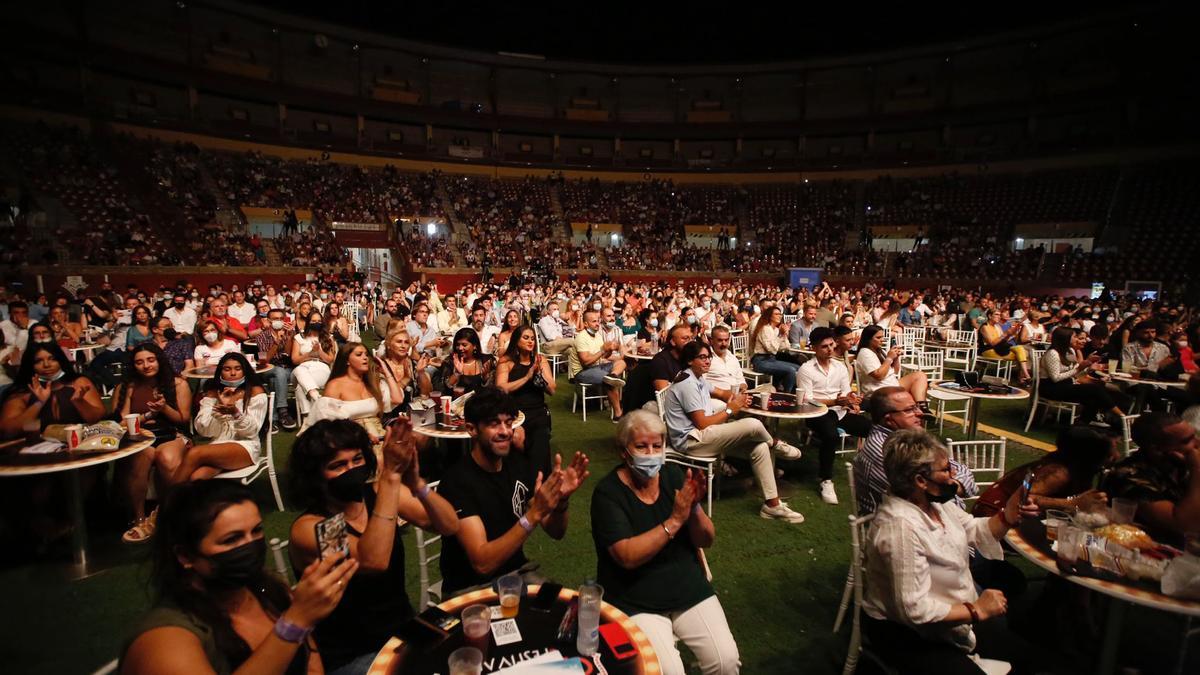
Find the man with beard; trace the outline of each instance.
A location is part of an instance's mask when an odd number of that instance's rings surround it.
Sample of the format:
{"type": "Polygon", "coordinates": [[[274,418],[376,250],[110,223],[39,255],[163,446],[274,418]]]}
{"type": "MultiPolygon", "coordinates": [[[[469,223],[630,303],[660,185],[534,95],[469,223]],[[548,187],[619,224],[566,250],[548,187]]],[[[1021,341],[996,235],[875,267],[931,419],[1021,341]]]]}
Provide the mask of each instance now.
{"type": "Polygon", "coordinates": [[[1162,412],[1143,413],[1133,424],[1131,436],[1140,449],[1117,464],[1102,480],[1100,487],[1109,497],[1129,499],[1137,502],[1135,521],[1146,528],[1147,532],[1158,541],[1181,545],[1186,534],[1200,530],[1200,445],[1194,428],[1177,416],[1162,412]]]}
{"type": "MultiPolygon", "coordinates": [[[[457,535],[444,539],[440,564],[446,597],[485,583],[499,576],[516,571],[527,574],[536,568],[525,556],[522,545],[539,525],[554,539],[562,539],[567,531],[569,498],[588,476],[588,457],[577,452],[568,467],[563,468],[561,455],[555,455],[551,474],[546,477],[532,469],[524,454],[512,452],[513,424],[518,412],[512,397],[493,387],[478,389],[467,402],[464,413],[467,430],[472,439],[472,450],[447,472],[438,490],[456,509],[461,523],[457,535]]],[[[537,581],[530,574],[526,581],[537,581]]]]}

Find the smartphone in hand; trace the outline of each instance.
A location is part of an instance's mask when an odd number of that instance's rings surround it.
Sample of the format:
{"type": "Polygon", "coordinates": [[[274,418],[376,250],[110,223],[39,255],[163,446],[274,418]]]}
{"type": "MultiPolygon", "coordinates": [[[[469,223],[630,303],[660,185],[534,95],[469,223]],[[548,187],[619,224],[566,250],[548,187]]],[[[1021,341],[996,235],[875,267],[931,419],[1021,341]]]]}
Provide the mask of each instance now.
{"type": "Polygon", "coordinates": [[[328,556],[340,554],[344,557],[349,556],[349,545],[346,521],[343,513],[338,513],[315,524],[315,535],[318,546],[319,556],[322,560],[328,556]]]}

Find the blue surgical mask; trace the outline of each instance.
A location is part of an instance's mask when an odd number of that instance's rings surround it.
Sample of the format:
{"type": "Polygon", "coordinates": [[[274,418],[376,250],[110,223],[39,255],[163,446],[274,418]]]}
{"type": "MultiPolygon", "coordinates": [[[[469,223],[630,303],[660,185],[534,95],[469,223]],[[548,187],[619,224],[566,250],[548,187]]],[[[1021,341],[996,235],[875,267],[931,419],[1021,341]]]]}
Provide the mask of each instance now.
{"type": "Polygon", "coordinates": [[[652,327],[657,328],[659,324],[658,318],[654,318],[649,320],[649,325],[652,327]]]}
{"type": "Polygon", "coordinates": [[[237,380],[227,380],[223,378],[220,378],[220,382],[223,387],[237,388],[242,386],[245,381],[244,377],[237,380]]]}
{"type": "Polygon", "coordinates": [[[652,455],[644,455],[631,453],[631,463],[627,466],[643,480],[648,481],[654,478],[663,467],[665,460],[665,453],[660,453],[652,455]]]}
{"type": "Polygon", "coordinates": [[[697,318],[693,315],[688,315],[686,318],[688,324],[693,325],[697,323],[697,318]]]}

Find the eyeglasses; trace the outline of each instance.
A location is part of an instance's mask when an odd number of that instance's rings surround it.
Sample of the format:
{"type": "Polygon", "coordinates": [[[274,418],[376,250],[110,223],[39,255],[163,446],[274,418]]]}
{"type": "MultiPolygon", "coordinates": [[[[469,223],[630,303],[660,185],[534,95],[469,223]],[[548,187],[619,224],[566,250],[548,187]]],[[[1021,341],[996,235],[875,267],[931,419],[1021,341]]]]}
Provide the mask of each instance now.
{"type": "Polygon", "coordinates": [[[703,360],[711,360],[712,358],[711,354],[702,354],[695,357],[695,358],[703,360]]]}
{"type": "Polygon", "coordinates": [[[898,409],[889,411],[888,414],[897,413],[911,414],[915,414],[922,411],[918,405],[914,405],[903,409],[898,409]]]}

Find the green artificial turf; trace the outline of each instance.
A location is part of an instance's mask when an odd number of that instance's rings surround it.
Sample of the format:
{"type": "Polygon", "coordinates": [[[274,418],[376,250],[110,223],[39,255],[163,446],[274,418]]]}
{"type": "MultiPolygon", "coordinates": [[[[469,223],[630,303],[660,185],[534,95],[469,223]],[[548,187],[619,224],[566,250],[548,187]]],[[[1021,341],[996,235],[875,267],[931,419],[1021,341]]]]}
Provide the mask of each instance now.
{"type": "MultiPolygon", "coordinates": [[[[707,554],[717,590],[740,650],[744,673],[839,673],[845,657],[850,626],[835,636],[831,630],[845,580],[849,553],[847,517],[851,513],[842,460],[838,460],[836,482],[842,504],[835,507],[821,504],[816,487],[816,452],[804,447],[805,458],[785,465],[786,475],[780,482],[781,495],[807,519],[799,526],[759,518],[760,493],[748,478],[725,479],[713,516],[718,534],[715,545],[707,554]]],[[[0,615],[0,670],[7,673],[88,673],[116,656],[133,621],[149,604],[144,582],[146,546],[120,546],[118,530],[92,528],[93,547],[117,554],[123,562],[100,574],[80,581],[66,581],[48,565],[0,569],[3,609],[0,615]]],[[[581,450],[590,456],[592,476],[572,500],[569,532],[563,541],[552,541],[539,530],[526,546],[528,555],[541,563],[544,574],[571,587],[595,574],[596,560],[588,524],[591,493],[598,479],[617,464],[608,412],[590,412],[587,424],[570,412],[571,389],[560,375],[558,393],[550,403],[554,418],[553,447],[565,455],[581,450]]],[[[1127,662],[1137,663],[1146,653],[1141,642],[1149,639],[1154,667],[1143,672],[1163,672],[1172,667],[1179,623],[1162,614],[1136,609],[1127,614],[1127,631],[1139,644],[1126,644],[1127,662]],[[1147,623],[1162,624],[1157,638],[1131,628],[1147,623]]],[[[265,478],[254,485],[267,522],[268,537],[285,537],[297,511],[277,513],[265,478]]],[[[988,401],[983,404],[983,423],[1014,429],[1024,427],[1024,404],[988,401]]],[[[282,433],[275,436],[275,452],[280,469],[285,472],[294,434],[282,433]]],[[[1011,467],[1038,457],[1041,452],[1010,442],[1007,463],[1011,467]]],[[[406,537],[410,597],[416,598],[415,542],[411,536],[406,537]]],[[[794,443],[798,426],[784,424],[780,433],[794,443]]],[[[959,427],[947,427],[948,436],[961,437],[959,427]]],[[[1052,431],[1031,434],[1052,441],[1052,431]]]]}

